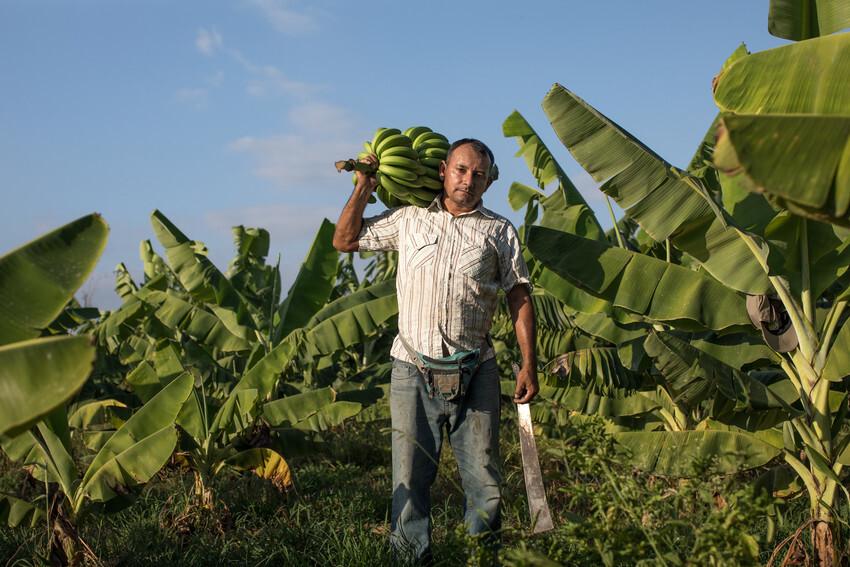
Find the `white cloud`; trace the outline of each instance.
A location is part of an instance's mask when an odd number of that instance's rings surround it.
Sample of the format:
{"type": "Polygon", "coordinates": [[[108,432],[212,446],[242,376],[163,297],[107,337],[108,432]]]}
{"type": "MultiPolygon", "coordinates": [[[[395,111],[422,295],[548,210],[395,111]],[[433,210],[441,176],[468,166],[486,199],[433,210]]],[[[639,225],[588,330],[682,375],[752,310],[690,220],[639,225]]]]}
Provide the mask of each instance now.
{"type": "Polygon", "coordinates": [[[210,29],[202,28],[198,31],[195,41],[195,46],[199,52],[207,56],[211,56],[219,49],[223,46],[223,39],[219,32],[214,28],[210,29]]]}
{"type": "Polygon", "coordinates": [[[354,121],[342,108],[322,103],[309,103],[292,108],[289,114],[289,121],[292,126],[292,131],[268,137],[245,136],[235,140],[230,145],[231,150],[251,154],[256,164],[253,172],[258,176],[269,179],[284,190],[296,190],[330,188],[337,191],[345,187],[345,179],[332,167],[335,161],[351,157],[358,152],[362,142],[355,133],[354,121]]]}
{"type": "Polygon", "coordinates": [[[259,65],[254,63],[237,50],[232,49],[227,52],[252,76],[246,86],[246,92],[251,95],[259,97],[266,96],[289,95],[305,98],[316,91],[317,87],[307,83],[290,79],[278,68],[272,65],[259,65]]]}
{"type": "Polygon", "coordinates": [[[276,30],[283,33],[294,34],[316,31],[317,27],[315,20],[312,16],[291,8],[293,2],[289,0],[248,0],[248,3],[257,8],[263,16],[272,26],[276,30]]]}

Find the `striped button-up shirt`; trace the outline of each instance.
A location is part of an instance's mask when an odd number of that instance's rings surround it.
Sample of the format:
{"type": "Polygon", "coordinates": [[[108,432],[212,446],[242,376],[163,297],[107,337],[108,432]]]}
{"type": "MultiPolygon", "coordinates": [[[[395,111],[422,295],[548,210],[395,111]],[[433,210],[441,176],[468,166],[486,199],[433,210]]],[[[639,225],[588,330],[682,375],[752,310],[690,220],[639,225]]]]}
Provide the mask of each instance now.
{"type": "MultiPolygon", "coordinates": [[[[399,263],[396,283],[399,307],[399,331],[414,350],[431,357],[443,357],[460,350],[482,349],[482,361],[495,355],[486,340],[497,305],[499,288],[508,293],[517,284],[529,284],[528,269],[525,263],[516,230],[508,220],[479,205],[474,211],[453,216],[445,210],[439,196],[426,208],[408,206],[391,209],[377,216],[364,219],[359,239],[359,248],[364,251],[399,250],[399,263]]],[[[397,336],[390,354],[395,358],[409,362],[414,362],[397,336]]]]}

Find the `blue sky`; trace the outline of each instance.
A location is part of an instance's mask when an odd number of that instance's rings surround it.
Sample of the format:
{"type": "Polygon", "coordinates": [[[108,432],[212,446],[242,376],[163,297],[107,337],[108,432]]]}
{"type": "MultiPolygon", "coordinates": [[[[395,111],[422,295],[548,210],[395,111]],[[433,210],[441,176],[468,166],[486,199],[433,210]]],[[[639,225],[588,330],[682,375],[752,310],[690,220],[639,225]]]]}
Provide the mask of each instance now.
{"type": "MultiPolygon", "coordinates": [[[[138,242],[145,237],[155,240],[147,218],[158,207],[188,235],[207,244],[212,260],[224,270],[232,253],[231,225],[263,226],[271,231],[273,255],[281,254],[285,286],[290,283],[323,216],[335,219],[351,190],[350,179],[333,171],[332,162],[355,155],[377,127],[427,125],[451,137],[478,136],[494,149],[502,174],[484,198],[487,206],[519,222],[505,201],[508,187],[513,180],[534,184],[512,141],[501,136],[501,123],[515,108],[524,114],[545,140],[607,226],[611,224],[595,186],[559,143],[539,106],[553,82],[563,83],[676,165],[685,166],[715,113],[709,85],[725,58],[743,41],[754,52],[786,43],[767,34],[768,0],[686,2],[682,0],[469,2],[238,0],[0,0],[0,187],[7,205],[0,210],[0,250],[6,251],[88,212],[101,212],[111,226],[110,242],[93,277],[83,288],[97,306],[115,307],[111,270],[122,260],[139,275],[138,242]]],[[[379,213],[381,205],[371,205],[367,213],[379,213]]]]}

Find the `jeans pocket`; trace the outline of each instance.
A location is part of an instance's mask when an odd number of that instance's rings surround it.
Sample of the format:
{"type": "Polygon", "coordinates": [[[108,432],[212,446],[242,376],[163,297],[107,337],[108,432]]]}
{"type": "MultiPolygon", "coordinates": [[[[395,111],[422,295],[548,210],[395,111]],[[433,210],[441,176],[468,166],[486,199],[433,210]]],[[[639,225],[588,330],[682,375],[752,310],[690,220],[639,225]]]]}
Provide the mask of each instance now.
{"type": "Polygon", "coordinates": [[[393,362],[391,376],[391,380],[394,382],[402,381],[403,382],[411,381],[419,376],[418,368],[413,364],[397,360],[393,362]]]}

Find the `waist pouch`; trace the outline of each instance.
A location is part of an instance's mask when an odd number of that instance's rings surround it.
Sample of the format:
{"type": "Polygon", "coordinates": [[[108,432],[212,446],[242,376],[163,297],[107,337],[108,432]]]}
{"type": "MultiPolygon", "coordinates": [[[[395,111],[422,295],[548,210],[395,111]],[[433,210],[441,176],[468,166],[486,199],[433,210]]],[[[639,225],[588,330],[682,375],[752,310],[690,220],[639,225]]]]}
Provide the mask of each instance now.
{"type": "Polygon", "coordinates": [[[436,395],[447,401],[453,401],[461,399],[467,391],[472,378],[479,366],[480,348],[472,351],[460,351],[448,357],[440,358],[431,358],[416,351],[416,357],[420,364],[416,365],[424,375],[430,398],[436,395]]]}

